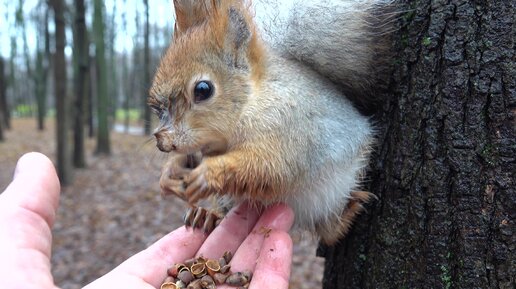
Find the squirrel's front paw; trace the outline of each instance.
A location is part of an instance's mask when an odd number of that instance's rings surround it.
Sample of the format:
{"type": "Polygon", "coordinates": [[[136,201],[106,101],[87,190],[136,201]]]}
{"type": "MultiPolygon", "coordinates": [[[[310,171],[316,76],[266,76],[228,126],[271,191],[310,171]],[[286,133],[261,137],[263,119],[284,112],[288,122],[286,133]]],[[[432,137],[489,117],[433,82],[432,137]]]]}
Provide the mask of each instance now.
{"type": "Polygon", "coordinates": [[[184,217],[184,222],[185,226],[189,227],[202,229],[206,233],[211,233],[215,227],[219,224],[223,217],[219,214],[215,213],[214,211],[205,209],[201,207],[190,207],[187,211],[184,217]]]}
{"type": "Polygon", "coordinates": [[[209,194],[209,187],[208,182],[206,177],[207,171],[207,167],[205,163],[201,163],[198,167],[191,171],[189,175],[184,180],[186,187],[184,191],[184,195],[189,204],[195,204],[201,199],[206,198],[209,194]]]}
{"type": "Polygon", "coordinates": [[[197,157],[192,155],[178,155],[169,159],[163,168],[162,173],[160,179],[160,185],[162,192],[163,196],[171,195],[175,195],[185,200],[186,200],[184,193],[185,193],[186,185],[184,181],[185,177],[189,175],[193,170],[193,169],[199,161],[197,157]]]}

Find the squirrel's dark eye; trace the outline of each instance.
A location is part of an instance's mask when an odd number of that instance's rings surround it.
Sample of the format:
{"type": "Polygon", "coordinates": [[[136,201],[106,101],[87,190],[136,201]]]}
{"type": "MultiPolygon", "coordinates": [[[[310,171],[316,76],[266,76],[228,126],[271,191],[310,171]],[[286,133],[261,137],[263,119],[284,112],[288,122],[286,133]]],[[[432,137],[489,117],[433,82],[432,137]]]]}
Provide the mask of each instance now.
{"type": "Polygon", "coordinates": [[[200,102],[208,99],[213,95],[214,89],[212,83],[208,81],[200,81],[195,85],[194,92],[194,96],[195,102],[200,102]]]}

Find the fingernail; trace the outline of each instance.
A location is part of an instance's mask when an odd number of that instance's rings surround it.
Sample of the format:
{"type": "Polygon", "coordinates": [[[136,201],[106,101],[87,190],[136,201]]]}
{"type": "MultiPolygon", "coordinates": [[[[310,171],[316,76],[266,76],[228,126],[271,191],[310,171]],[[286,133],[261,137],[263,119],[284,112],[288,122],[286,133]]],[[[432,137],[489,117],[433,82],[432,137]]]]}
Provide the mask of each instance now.
{"type": "Polygon", "coordinates": [[[40,153],[35,152],[31,152],[25,154],[21,157],[19,159],[16,166],[13,177],[13,180],[17,178],[21,174],[31,169],[35,164],[38,165],[42,162],[46,162],[50,160],[44,155],[40,153]]]}

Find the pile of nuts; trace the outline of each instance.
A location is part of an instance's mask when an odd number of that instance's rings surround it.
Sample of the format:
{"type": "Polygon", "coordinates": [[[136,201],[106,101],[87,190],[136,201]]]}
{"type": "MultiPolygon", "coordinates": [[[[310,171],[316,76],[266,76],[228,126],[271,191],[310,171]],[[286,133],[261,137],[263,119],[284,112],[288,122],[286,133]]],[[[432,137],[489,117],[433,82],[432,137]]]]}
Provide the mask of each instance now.
{"type": "Polygon", "coordinates": [[[253,273],[249,271],[232,273],[230,270],[230,262],[232,258],[232,253],[227,250],[219,260],[213,259],[207,259],[201,256],[187,260],[183,263],[176,264],[167,270],[167,277],[161,285],[161,289],[215,289],[217,285],[225,284],[243,289],[248,288],[253,273]]]}

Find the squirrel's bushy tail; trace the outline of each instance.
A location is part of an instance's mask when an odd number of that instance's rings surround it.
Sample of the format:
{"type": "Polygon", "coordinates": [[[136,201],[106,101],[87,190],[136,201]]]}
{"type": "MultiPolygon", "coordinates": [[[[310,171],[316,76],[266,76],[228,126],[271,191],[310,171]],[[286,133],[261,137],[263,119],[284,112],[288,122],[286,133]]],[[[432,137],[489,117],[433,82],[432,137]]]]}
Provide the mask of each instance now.
{"type": "Polygon", "coordinates": [[[372,97],[373,88],[377,86],[382,72],[386,71],[388,55],[390,51],[390,43],[387,37],[393,29],[393,23],[396,16],[392,11],[392,1],[382,0],[253,0],[257,20],[267,41],[282,52],[286,53],[342,86],[346,93],[360,102],[360,97],[372,97]]]}

